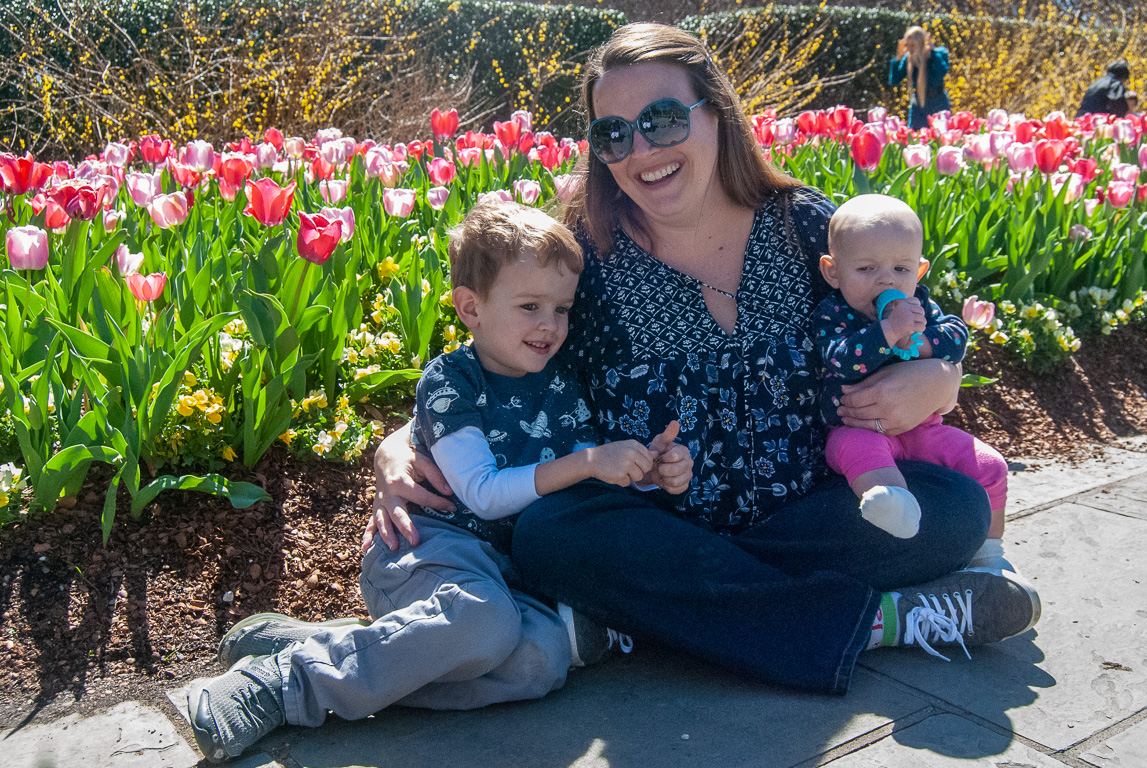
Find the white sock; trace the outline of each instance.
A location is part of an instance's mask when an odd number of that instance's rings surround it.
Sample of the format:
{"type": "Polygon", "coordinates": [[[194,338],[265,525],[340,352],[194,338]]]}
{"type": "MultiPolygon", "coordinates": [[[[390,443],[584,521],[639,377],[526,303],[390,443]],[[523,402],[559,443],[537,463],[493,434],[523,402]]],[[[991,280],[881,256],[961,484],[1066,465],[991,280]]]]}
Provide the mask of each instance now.
{"type": "Polygon", "coordinates": [[[875,486],[863,494],[860,501],[860,511],[863,518],[897,538],[911,538],[918,532],[921,513],[918,501],[907,489],[895,486],[875,486]]]}
{"type": "Polygon", "coordinates": [[[1004,556],[1002,539],[996,538],[988,538],[974,556],[968,567],[973,568],[987,568],[995,570],[1004,570],[1016,572],[1015,568],[1004,556]]]}

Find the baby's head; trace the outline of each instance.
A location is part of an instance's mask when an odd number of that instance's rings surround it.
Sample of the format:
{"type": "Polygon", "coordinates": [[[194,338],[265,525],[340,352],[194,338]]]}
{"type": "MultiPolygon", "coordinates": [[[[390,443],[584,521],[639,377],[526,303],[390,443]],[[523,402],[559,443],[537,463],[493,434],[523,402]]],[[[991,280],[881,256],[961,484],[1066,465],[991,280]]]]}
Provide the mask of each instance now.
{"type": "Polygon", "coordinates": [[[474,339],[473,348],[483,366],[489,371],[515,377],[542,370],[564,341],[568,330],[568,316],[583,263],[582,251],[571,232],[547,214],[535,208],[487,197],[476,205],[450,234],[449,253],[454,305],[460,320],[467,325],[474,339]]]}
{"type": "Polygon", "coordinates": [[[831,286],[840,290],[847,304],[870,319],[876,320],[875,300],[885,289],[897,289],[910,298],[915,291],[918,280],[926,273],[930,263],[922,257],[923,237],[922,225],[916,213],[903,201],[885,195],[869,194],[855,197],[840,206],[830,219],[828,240],[830,255],[821,256],[820,266],[822,275],[831,286]]]}

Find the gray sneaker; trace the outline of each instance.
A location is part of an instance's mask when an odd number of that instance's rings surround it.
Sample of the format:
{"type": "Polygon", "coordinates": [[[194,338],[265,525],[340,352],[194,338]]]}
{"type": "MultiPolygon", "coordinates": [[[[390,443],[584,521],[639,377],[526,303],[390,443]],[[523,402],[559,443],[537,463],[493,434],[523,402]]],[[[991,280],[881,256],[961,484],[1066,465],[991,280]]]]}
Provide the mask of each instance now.
{"type": "Polygon", "coordinates": [[[273,655],[295,642],[302,642],[324,629],[346,626],[367,626],[370,622],[354,618],[343,618],[320,622],[307,622],[277,613],[259,613],[243,619],[230,628],[222,638],[218,652],[218,660],[223,667],[230,669],[238,660],[248,656],[258,656],[273,655]]]}
{"type": "Polygon", "coordinates": [[[1040,599],[1033,585],[1015,572],[978,568],[956,572],[938,580],[899,591],[901,596],[897,603],[898,625],[900,632],[899,645],[917,645],[932,655],[948,660],[931,645],[959,645],[970,659],[967,646],[993,643],[1021,634],[1034,626],[1042,615],[1040,599]]]}
{"type": "Polygon", "coordinates": [[[613,653],[631,653],[633,646],[632,639],[627,635],[622,634],[613,629],[601,626],[583,614],[575,611],[569,606],[558,602],[557,611],[566,627],[571,647],[571,667],[584,667],[598,663],[613,653]]]}
{"type": "Polygon", "coordinates": [[[242,658],[233,669],[218,677],[198,679],[192,682],[187,695],[188,713],[198,747],[209,762],[220,763],[235,757],[285,722],[282,677],[274,656],[242,658]]]}

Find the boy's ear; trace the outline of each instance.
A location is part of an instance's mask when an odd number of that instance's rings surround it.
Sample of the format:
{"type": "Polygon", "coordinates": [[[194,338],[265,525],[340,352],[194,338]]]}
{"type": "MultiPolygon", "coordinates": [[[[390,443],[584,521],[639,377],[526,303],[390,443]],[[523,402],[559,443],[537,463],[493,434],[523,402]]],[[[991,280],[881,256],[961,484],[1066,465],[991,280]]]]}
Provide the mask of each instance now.
{"type": "Polygon", "coordinates": [[[927,272],[930,267],[930,261],[922,258],[919,265],[918,274],[918,280],[921,280],[927,272]]]}
{"type": "Polygon", "coordinates": [[[455,310],[459,318],[472,331],[478,324],[478,313],[477,308],[478,300],[477,293],[468,287],[461,286],[453,289],[452,298],[455,310]]]}
{"type": "Polygon", "coordinates": [[[819,262],[820,270],[822,275],[828,284],[834,289],[839,288],[839,281],[835,261],[831,255],[822,255],[819,262]]]}

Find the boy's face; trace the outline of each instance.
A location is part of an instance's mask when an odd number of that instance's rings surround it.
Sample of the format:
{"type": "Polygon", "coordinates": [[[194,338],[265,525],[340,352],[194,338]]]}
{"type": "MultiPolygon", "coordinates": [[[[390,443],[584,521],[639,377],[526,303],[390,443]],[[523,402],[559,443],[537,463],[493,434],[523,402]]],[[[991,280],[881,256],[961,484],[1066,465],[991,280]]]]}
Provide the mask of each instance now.
{"type": "Polygon", "coordinates": [[[568,313],[574,301],[578,276],[554,263],[542,268],[532,254],[524,254],[522,258],[502,267],[488,296],[481,298],[468,288],[454,289],[455,306],[460,318],[468,327],[474,339],[473,345],[483,366],[494,373],[515,377],[542,370],[564,341],[568,332],[568,313]]]}
{"type": "Polygon", "coordinates": [[[840,238],[831,256],[821,257],[821,271],[827,282],[833,287],[839,289],[848,305],[871,320],[877,320],[875,302],[881,293],[889,289],[899,290],[907,297],[913,296],[918,281],[928,269],[930,263],[921,257],[920,246],[916,239],[904,237],[902,231],[889,228],[875,227],[840,238]]]}

